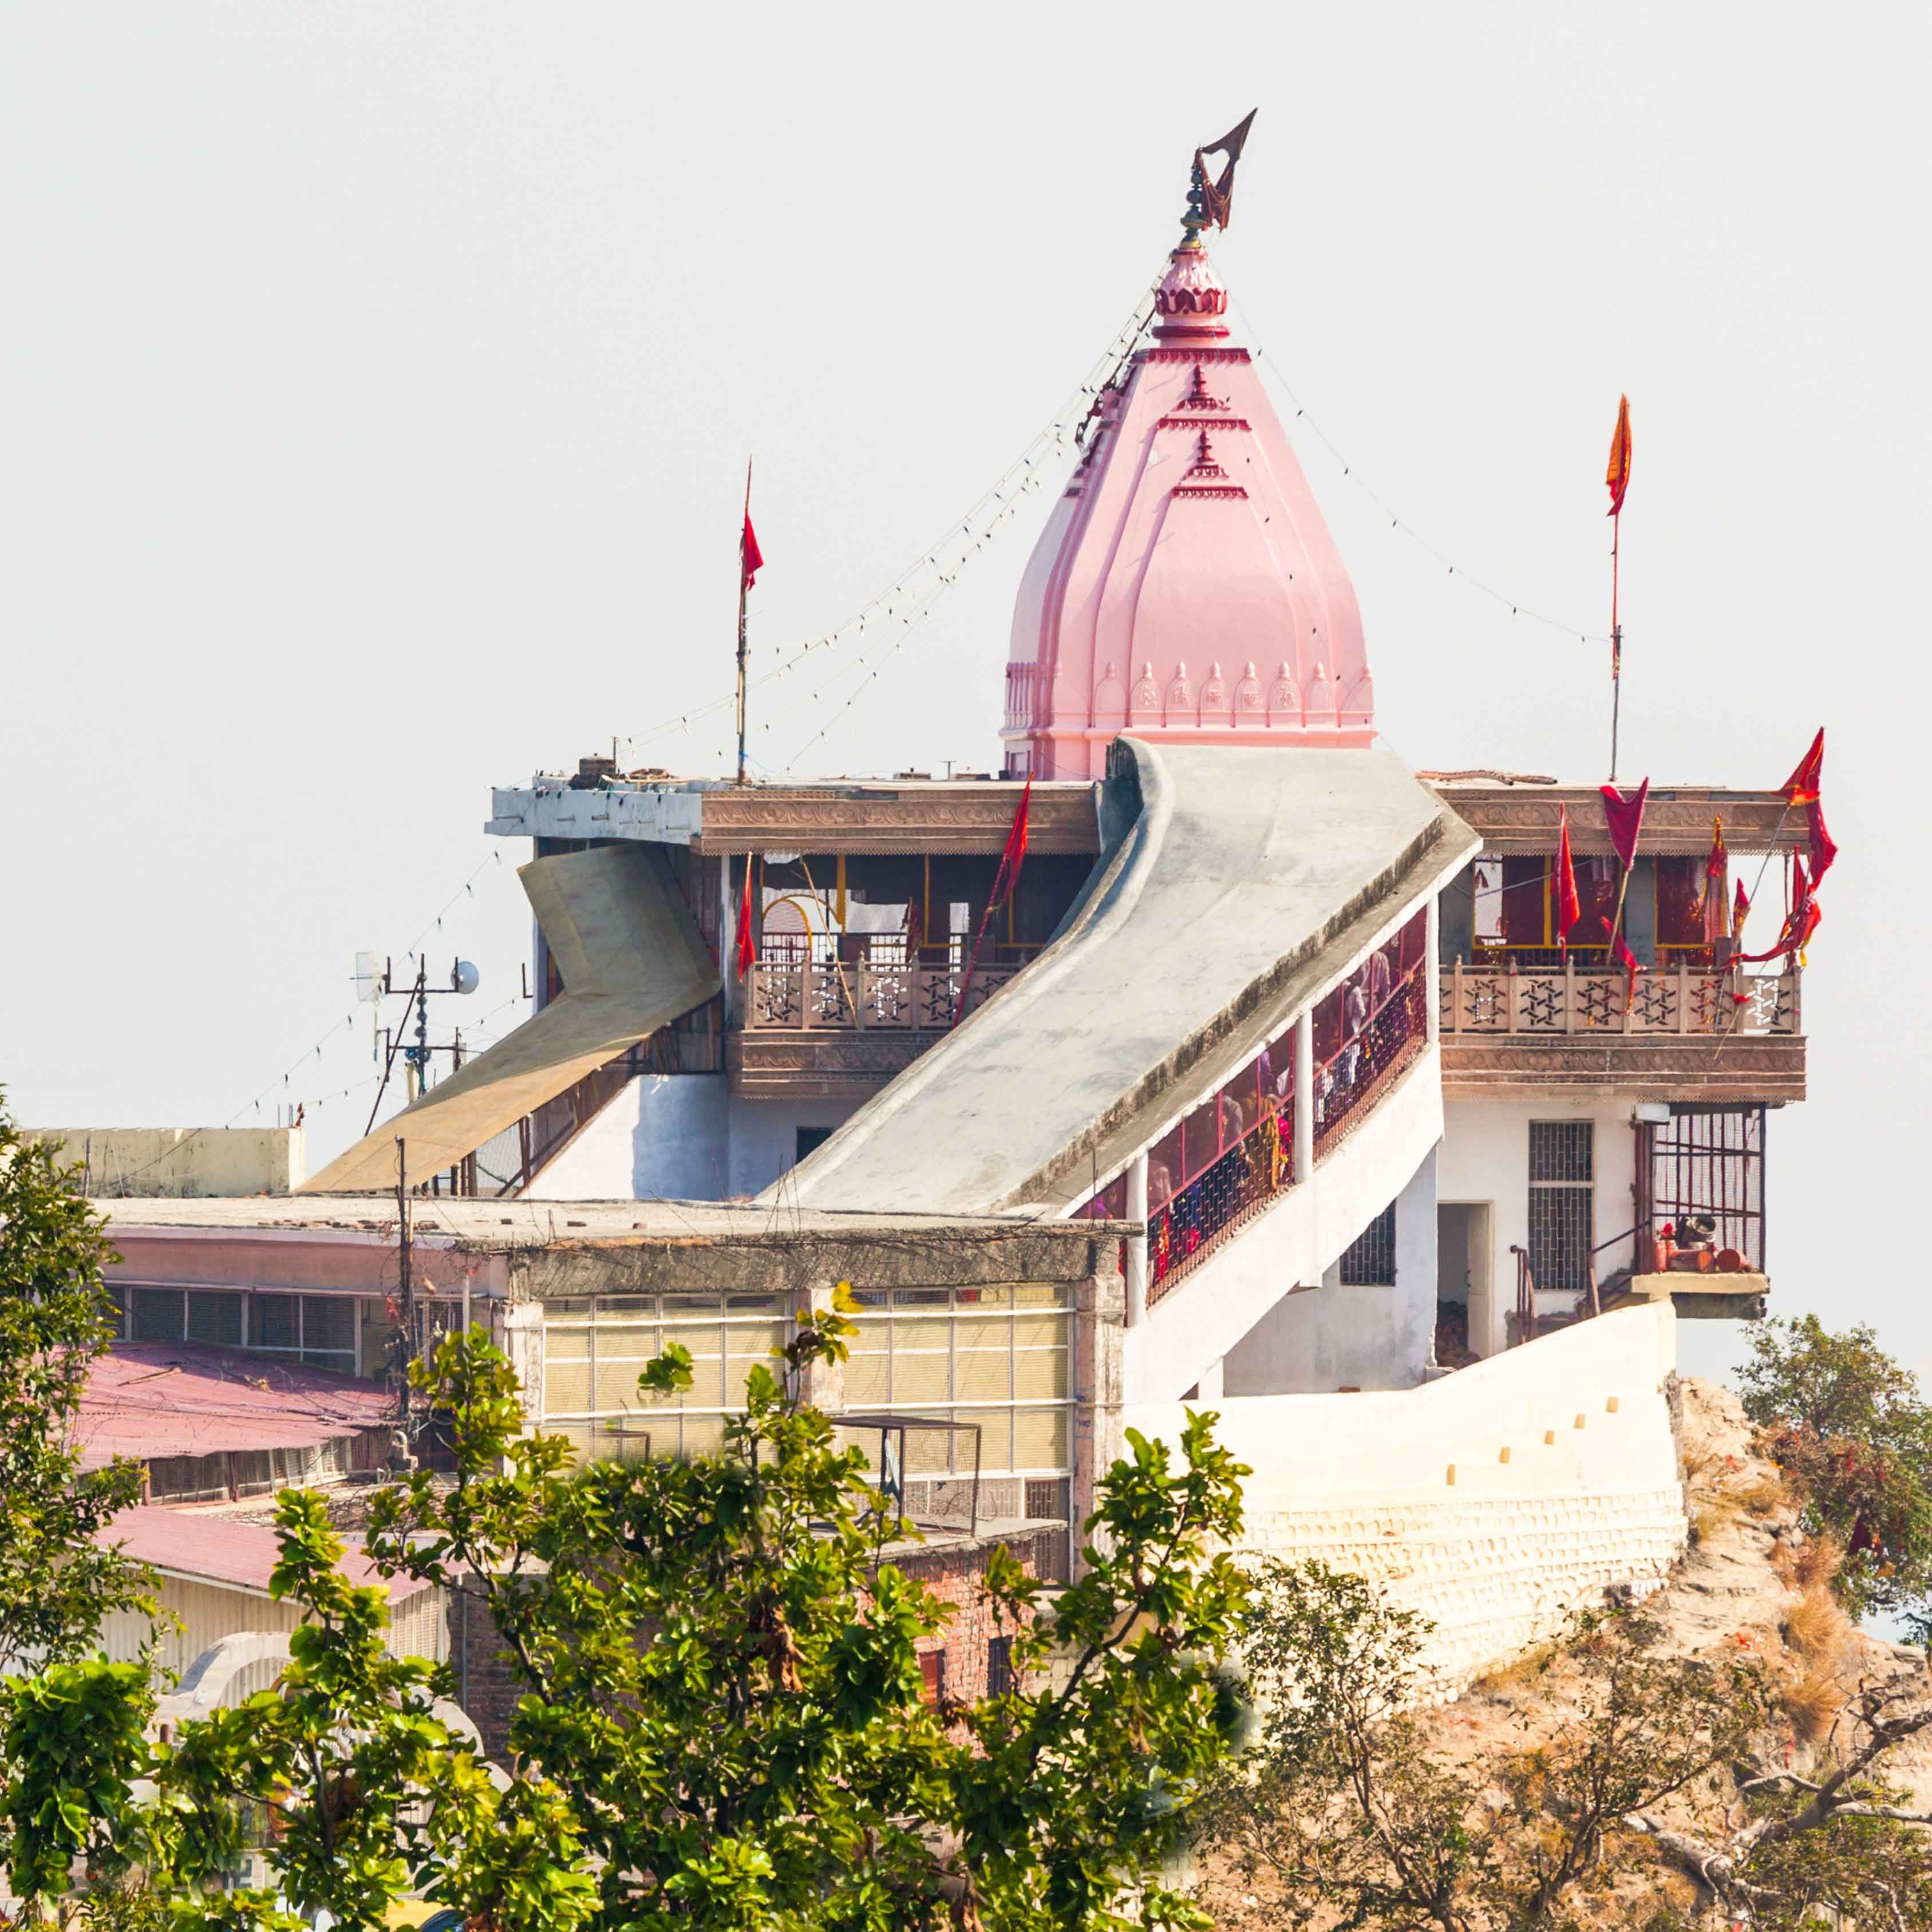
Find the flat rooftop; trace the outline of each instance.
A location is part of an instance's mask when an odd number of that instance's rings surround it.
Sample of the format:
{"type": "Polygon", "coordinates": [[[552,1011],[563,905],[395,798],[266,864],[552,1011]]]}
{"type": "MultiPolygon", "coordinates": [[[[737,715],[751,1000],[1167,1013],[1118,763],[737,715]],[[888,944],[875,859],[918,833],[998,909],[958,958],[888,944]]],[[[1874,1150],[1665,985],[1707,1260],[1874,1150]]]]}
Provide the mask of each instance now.
{"type": "MultiPolygon", "coordinates": [[[[495,789],[487,832],[496,836],[576,840],[634,838],[682,846],[706,856],[797,849],[814,854],[997,854],[1002,851],[1022,785],[1018,778],[902,775],[896,778],[772,783],[649,775],[608,776],[589,785],[563,775],[541,774],[523,787],[495,789]]],[[[1415,773],[1497,851],[1553,850],[1561,814],[1567,809],[1574,850],[1592,853],[1610,850],[1595,783],[1486,769],[1415,773]]],[[[1652,784],[1645,822],[1644,848],[1651,854],[1708,851],[1714,814],[1723,812],[1727,845],[1736,852],[1798,849],[1805,843],[1805,814],[1791,808],[1784,792],[1689,782],[1652,784]]],[[[1030,852],[1098,854],[1100,845],[1096,783],[1036,780],[1028,815],[1030,852]]]]}
{"type": "MultiPolygon", "coordinates": [[[[1048,1220],[1028,1214],[958,1214],[804,1208],[746,1202],[647,1201],[584,1202],[493,1200],[446,1196],[416,1196],[412,1202],[414,1232],[422,1238],[448,1237],[482,1250],[566,1247],[575,1245],[762,1243],[790,1238],[862,1240],[1060,1232],[1078,1240],[1130,1232],[1126,1224],[1048,1220]]],[[[392,1196],[344,1195],[282,1197],[100,1199],[90,1203],[112,1227],[287,1231],[329,1230],[393,1234],[398,1222],[392,1196]]]]}

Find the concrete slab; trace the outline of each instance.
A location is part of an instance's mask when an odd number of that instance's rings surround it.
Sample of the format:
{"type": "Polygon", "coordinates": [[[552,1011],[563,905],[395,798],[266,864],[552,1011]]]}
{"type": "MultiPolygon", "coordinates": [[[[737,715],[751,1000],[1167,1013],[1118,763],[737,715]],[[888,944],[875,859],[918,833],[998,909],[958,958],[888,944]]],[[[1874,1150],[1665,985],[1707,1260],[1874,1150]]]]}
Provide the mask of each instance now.
{"type": "Polygon", "coordinates": [[[1174,1106],[1180,1086],[1203,1088],[1338,977],[1399,917],[1420,905],[1478,849],[1478,838],[1391,754],[1376,749],[1154,746],[1123,739],[1102,802],[1102,826],[1122,828],[1060,933],[1030,968],[866,1106],[766,1197],[802,1205],[976,1213],[1063,1198],[1105,1148],[1122,1145],[1150,1113],[1174,1106]]]}

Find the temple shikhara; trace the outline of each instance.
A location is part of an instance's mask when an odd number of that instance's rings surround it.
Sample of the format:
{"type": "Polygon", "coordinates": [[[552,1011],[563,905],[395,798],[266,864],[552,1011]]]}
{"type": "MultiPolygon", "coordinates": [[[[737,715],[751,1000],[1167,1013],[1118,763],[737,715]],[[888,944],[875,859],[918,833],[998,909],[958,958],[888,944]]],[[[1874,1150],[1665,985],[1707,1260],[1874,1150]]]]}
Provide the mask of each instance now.
{"type": "MultiPolygon", "coordinates": [[[[1360,1562],[1425,1601],[1451,1658],[1473,1667],[1602,1586],[1658,1576],[1684,1534],[1664,1391],[1678,1318],[1756,1316],[1771,1295],[1765,1155],[1774,1114],[1805,1096],[1801,955],[1828,852],[1814,760],[1763,789],[1411,770],[1377,740],[1372,656],[1354,585],[1210,258],[1245,123],[1218,181],[1203,160],[1145,332],[1106,386],[1017,590],[1003,689],[984,692],[988,773],[776,782],[620,771],[608,758],[495,792],[488,830],[528,844],[536,1012],[284,1200],[238,1214],[222,1263],[200,1241],[194,1282],[262,1299],[264,1270],[300,1247],[309,1300],[340,1252],[343,1300],[374,1303],[382,1198],[406,1184],[439,1198],[417,1246],[425,1294],[492,1315],[525,1367],[532,1417],[601,1455],[708,1444],[799,1298],[849,1280],[864,1310],[852,1358],[820,1393],[934,1522],[970,1487],[972,1521],[1048,1527],[1042,1565],[1072,1562],[1085,1497],[1126,1424],[1174,1438],[1184,1403],[1211,1405],[1254,1475],[1250,1518],[1269,1546],[1360,1562]],[[652,1408],[635,1388],[641,1361],[674,1336],[699,1359],[698,1387],[652,1408]],[[1506,1587],[1471,1551],[1510,1550],[1506,1587]]],[[[148,1296],[184,1274],[190,1209],[118,1204],[115,1236],[148,1296]]],[[[368,1372],[362,1313],[340,1318],[341,1366],[368,1372]]]]}

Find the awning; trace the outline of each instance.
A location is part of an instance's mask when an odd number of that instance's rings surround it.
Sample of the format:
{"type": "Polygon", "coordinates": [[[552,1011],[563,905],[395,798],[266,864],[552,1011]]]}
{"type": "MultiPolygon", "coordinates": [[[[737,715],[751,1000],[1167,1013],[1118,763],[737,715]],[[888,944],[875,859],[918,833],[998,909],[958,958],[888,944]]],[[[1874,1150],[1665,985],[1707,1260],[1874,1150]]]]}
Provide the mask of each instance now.
{"type": "Polygon", "coordinates": [[[298,1191],[307,1194],[388,1192],[397,1185],[399,1138],[406,1144],[408,1183],[414,1186],[451,1167],[619,1054],[718,993],[722,981],[689,911],[651,848],[634,843],[538,860],[520,868],[518,874],[566,988],[556,1000],[324,1167],[298,1191]]]}

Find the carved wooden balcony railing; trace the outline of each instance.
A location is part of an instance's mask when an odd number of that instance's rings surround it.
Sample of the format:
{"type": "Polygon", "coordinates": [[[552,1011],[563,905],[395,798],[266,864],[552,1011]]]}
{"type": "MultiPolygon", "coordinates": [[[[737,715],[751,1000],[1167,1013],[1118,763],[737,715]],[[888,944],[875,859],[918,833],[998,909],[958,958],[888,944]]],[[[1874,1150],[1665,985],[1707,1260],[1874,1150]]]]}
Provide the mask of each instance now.
{"type": "MultiPolygon", "coordinates": [[[[966,978],[963,968],[898,964],[766,962],[752,967],[744,1024],[748,1031],[944,1031],[954,1024],[966,978]]],[[[974,972],[966,997],[966,1011],[975,1011],[1022,969],[1018,965],[981,964],[974,972]]]]}
{"type": "Polygon", "coordinates": [[[1458,964],[1439,969],[1440,1031],[1445,1038],[1457,1036],[1554,1036],[1798,1035],[1802,1030],[1798,972],[1757,974],[1746,969],[1708,970],[1677,965],[1629,976],[1622,968],[1510,970],[1458,964]]]}

